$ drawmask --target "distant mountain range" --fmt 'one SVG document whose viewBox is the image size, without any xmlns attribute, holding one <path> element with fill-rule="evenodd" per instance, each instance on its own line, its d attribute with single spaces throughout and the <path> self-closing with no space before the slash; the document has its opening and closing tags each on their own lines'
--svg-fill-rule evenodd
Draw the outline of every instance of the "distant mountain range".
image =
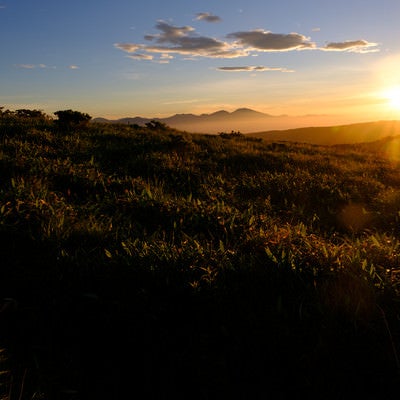
<svg viewBox="0 0 400 400">
<path fill-rule="evenodd" d="M 232 112 L 221 110 L 213 113 L 197 115 L 193 114 L 176 114 L 172 116 L 164 118 L 146 118 L 138 116 L 134 117 L 123 118 L 115 120 L 110 120 L 103 118 L 95 118 L 92 122 L 112 123 L 144 125 L 153 120 L 161 122 L 166 124 L 170 127 L 194 133 L 213 133 L 237 131 L 245 133 L 278 129 L 284 129 L 311 126 L 328 125 L 334 123 L 331 117 L 320 115 L 309 115 L 298 117 L 293 117 L 285 115 L 274 116 L 269 114 L 263 113 L 247 108 L 240 108 Z"/>
<path fill-rule="evenodd" d="M 237 131 L 267 140 L 282 141 L 291 141 L 325 145 L 346 144 L 376 141 L 386 137 L 400 135 L 400 121 L 387 121 L 369 122 L 341 125 L 336 125 L 334 117 L 321 115 L 308 115 L 297 117 L 283 115 L 275 116 L 263 113 L 246 108 L 240 108 L 232 112 L 222 110 L 209 114 L 178 114 L 165 118 L 150 118 L 136 117 L 111 120 L 96 117 L 93 122 L 129 124 L 136 124 L 142 126 L 154 120 L 164 123 L 170 127 L 193 133 L 213 133 Z"/>
</svg>

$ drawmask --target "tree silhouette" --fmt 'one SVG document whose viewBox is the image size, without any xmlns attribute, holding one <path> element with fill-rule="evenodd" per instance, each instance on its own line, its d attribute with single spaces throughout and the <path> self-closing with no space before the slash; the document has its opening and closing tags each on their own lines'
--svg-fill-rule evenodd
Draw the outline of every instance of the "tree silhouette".
<svg viewBox="0 0 400 400">
<path fill-rule="evenodd" d="M 68 131 L 74 129 L 81 128 L 87 126 L 92 117 L 88 113 L 83 113 L 69 109 L 70 110 L 61 110 L 54 113 L 58 118 L 57 123 L 60 128 Z"/>
<path fill-rule="evenodd" d="M 15 111 L 16 116 L 20 118 L 43 119 L 47 119 L 47 116 L 40 110 L 39 110 L 19 109 Z"/>
</svg>

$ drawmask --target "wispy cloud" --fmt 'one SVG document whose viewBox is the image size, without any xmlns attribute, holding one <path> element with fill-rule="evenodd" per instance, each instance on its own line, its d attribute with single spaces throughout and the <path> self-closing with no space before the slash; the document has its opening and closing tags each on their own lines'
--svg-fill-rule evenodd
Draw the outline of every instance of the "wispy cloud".
<svg viewBox="0 0 400 400">
<path fill-rule="evenodd" d="M 137 44 L 129 43 L 117 43 L 113 45 L 119 49 L 128 53 L 132 53 L 137 51 L 138 50 L 143 46 Z"/>
<path fill-rule="evenodd" d="M 13 65 L 17 68 L 26 69 L 56 69 L 56 67 L 54 66 L 49 66 L 45 64 L 41 63 L 39 64 L 17 64 Z"/>
<path fill-rule="evenodd" d="M 231 33 L 226 36 L 229 38 L 237 39 L 239 45 L 259 51 L 268 51 L 266 52 L 283 51 L 300 50 L 316 48 L 316 44 L 310 41 L 311 39 L 303 35 L 298 33 L 282 34 L 278 34 L 258 29 L 257 30 L 245 31 Z"/>
<path fill-rule="evenodd" d="M 218 67 L 217 70 L 227 72 L 257 72 L 274 71 L 278 72 L 291 73 L 296 71 L 285 68 L 277 67 L 255 66 L 224 66 L 222 67 Z"/>
<path fill-rule="evenodd" d="M 156 62 L 158 62 L 160 64 L 168 64 L 170 61 L 171 60 L 175 58 L 171 55 L 166 53 L 163 54 L 161 54 L 159 58 Z"/>
<path fill-rule="evenodd" d="M 163 59 L 173 59 L 174 57 L 168 54 L 161 54 L 160 58 Z"/>
<path fill-rule="evenodd" d="M 32 69 L 36 68 L 36 65 L 32 64 L 16 64 L 15 67 L 25 69 Z"/>
<path fill-rule="evenodd" d="M 340 51 L 360 53 L 365 53 L 376 52 L 380 50 L 377 48 L 378 44 L 376 43 L 369 42 L 365 40 L 353 40 L 355 41 L 334 42 L 330 42 L 320 50 L 329 51 Z"/>
<path fill-rule="evenodd" d="M 55 66 L 51 66 L 41 63 L 39 64 L 17 64 L 13 65 L 17 68 L 24 69 L 51 69 L 53 70 L 58 68 Z M 79 66 L 75 65 L 70 65 L 66 68 L 74 70 L 79 69 Z"/>
<path fill-rule="evenodd" d="M 133 54 L 127 56 L 127 57 L 135 60 L 152 60 L 154 57 L 152 55 L 146 54 L 135 53 Z"/>
<path fill-rule="evenodd" d="M 197 20 L 209 22 L 213 23 L 214 22 L 220 22 L 221 20 L 221 18 L 220 17 L 207 12 L 202 12 L 204 13 L 197 13 L 195 19 Z"/>
</svg>

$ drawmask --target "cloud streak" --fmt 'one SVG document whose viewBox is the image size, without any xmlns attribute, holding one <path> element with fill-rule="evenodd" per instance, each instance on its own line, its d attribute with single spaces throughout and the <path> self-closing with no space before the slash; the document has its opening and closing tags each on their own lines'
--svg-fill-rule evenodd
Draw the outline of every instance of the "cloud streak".
<svg viewBox="0 0 400 400">
<path fill-rule="evenodd" d="M 119 49 L 128 53 L 132 53 L 137 51 L 138 50 L 143 46 L 137 44 L 129 43 L 117 43 L 113 45 Z"/>
<path fill-rule="evenodd" d="M 296 71 L 285 68 L 277 67 L 255 66 L 224 66 L 222 67 L 218 67 L 217 70 L 227 72 L 268 72 L 273 71 L 287 73 L 291 73 Z"/>
<path fill-rule="evenodd" d="M 16 64 L 15 67 L 23 69 L 35 69 L 37 66 L 33 64 Z"/>
<path fill-rule="evenodd" d="M 54 69 L 57 67 L 53 66 L 49 66 L 45 64 L 41 63 L 42 64 L 17 64 L 13 65 L 17 68 L 24 69 Z"/>
<path fill-rule="evenodd" d="M 204 21 L 212 23 L 219 22 L 222 20 L 220 17 L 207 12 L 203 12 L 205 13 L 199 13 L 197 14 L 195 19 L 200 21 Z"/>
<path fill-rule="evenodd" d="M 41 63 L 42 64 L 15 64 L 14 67 L 21 69 L 30 69 L 28 70 L 37 69 L 51 69 L 53 70 L 58 68 L 55 66 L 49 66 L 45 64 Z M 74 70 L 80 69 L 79 68 L 79 66 L 75 65 L 70 65 L 66 67 L 69 69 Z"/>
<path fill-rule="evenodd" d="M 365 40 L 354 40 L 356 41 L 330 42 L 320 50 L 329 51 L 351 52 L 360 53 L 365 53 L 376 52 L 380 50 L 377 48 L 378 44 L 376 43 L 369 42 Z"/>
<path fill-rule="evenodd" d="M 154 57 L 153 56 L 148 54 L 135 53 L 130 55 L 129 55 L 126 57 L 132 59 L 137 60 L 153 60 Z"/>
</svg>

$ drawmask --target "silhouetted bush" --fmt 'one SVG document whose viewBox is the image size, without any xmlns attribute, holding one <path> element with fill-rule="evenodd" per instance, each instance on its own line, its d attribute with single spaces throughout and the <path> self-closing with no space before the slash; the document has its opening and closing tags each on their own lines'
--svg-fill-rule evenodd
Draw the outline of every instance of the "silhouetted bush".
<svg viewBox="0 0 400 400">
<path fill-rule="evenodd" d="M 0 130 L 1 134 L 14 135 L 23 133 L 32 128 L 43 130 L 49 130 L 53 124 L 53 120 L 47 115 L 40 110 L 19 109 L 15 111 L 8 110 L 3 107 L 0 107 Z"/>
<path fill-rule="evenodd" d="M 146 127 L 151 130 L 158 131 L 166 131 L 170 130 L 170 129 L 166 124 L 159 121 L 153 120 L 152 121 L 145 124 Z"/>
<path fill-rule="evenodd" d="M 88 113 L 83 113 L 69 109 L 70 110 L 64 110 L 56 111 L 54 114 L 58 117 L 57 124 L 60 129 L 65 131 L 69 131 L 75 129 L 83 128 L 87 126 L 90 121 L 92 117 Z"/>
</svg>

